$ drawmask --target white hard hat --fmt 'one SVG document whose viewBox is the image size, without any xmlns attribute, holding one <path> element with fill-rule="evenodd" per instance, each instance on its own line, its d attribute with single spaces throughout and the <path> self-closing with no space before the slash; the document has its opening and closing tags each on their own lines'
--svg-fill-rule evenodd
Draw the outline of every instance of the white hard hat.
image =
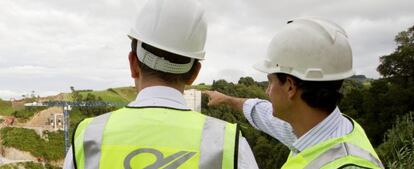
<svg viewBox="0 0 414 169">
<path fill-rule="evenodd" d="M 268 48 L 266 59 L 253 67 L 258 70 L 267 73 L 285 73 L 296 77 L 302 80 L 311 81 L 331 81 L 344 79 L 354 75 L 352 68 L 352 51 L 345 32 L 340 26 L 332 22 L 316 18 L 300 18 L 288 22 L 288 24 L 278 32 L 272 40 Z"/>
<path fill-rule="evenodd" d="M 207 31 L 207 24 L 204 18 L 204 10 L 201 4 L 198 0 L 148 0 L 146 4 L 142 9 L 136 20 L 136 22 L 128 36 L 150 45 L 168 52 L 187 57 L 202 60 L 205 54 L 204 49 Z"/>
</svg>

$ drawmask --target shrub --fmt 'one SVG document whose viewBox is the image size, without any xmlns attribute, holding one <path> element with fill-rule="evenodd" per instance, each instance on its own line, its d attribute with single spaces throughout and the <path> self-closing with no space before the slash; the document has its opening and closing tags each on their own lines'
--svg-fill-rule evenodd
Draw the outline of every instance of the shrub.
<svg viewBox="0 0 414 169">
<path fill-rule="evenodd" d="M 390 168 L 399 168 L 403 169 L 410 168 L 414 168 L 414 112 L 411 112 L 398 119 L 397 118 L 395 126 L 386 132 L 384 143 L 379 146 L 377 150 L 381 159 L 383 160 L 384 165 Z"/>
<path fill-rule="evenodd" d="M 25 120 L 27 120 L 34 115 L 34 114 L 47 108 L 48 107 L 27 107 L 22 110 L 18 110 L 13 112 L 14 117 L 19 118 Z"/>
<path fill-rule="evenodd" d="M 5 127 L 0 130 L 2 140 L 2 144 L 7 147 L 13 147 L 20 150 L 30 152 L 34 156 L 43 158 L 47 160 L 58 160 L 64 158 L 64 140 L 62 131 L 56 132 L 51 132 L 43 133 L 47 136 L 48 140 L 42 139 L 35 131 L 30 129 L 20 128 Z"/>
</svg>

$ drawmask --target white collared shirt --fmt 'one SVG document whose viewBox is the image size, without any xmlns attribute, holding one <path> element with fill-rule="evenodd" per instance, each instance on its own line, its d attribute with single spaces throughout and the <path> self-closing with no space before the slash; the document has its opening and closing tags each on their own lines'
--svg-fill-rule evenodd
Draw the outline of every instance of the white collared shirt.
<svg viewBox="0 0 414 169">
<path fill-rule="evenodd" d="M 187 105 L 183 96 L 182 93 L 177 90 L 176 89 L 164 86 L 151 86 L 153 87 L 148 87 L 140 91 L 135 101 L 134 101 L 127 105 L 130 107 L 167 107 L 177 109 L 185 109 L 190 110 Z M 240 137 L 239 141 L 238 162 L 238 169 L 258 169 L 258 167 L 251 149 L 248 143 L 244 137 Z M 63 169 L 74 169 L 73 158 L 71 147 L 66 156 L 64 164 Z"/>
<path fill-rule="evenodd" d="M 248 99 L 243 106 L 243 111 L 246 118 L 252 126 L 264 132 L 277 139 L 291 150 L 293 154 L 291 155 L 295 155 L 300 152 L 307 148 L 329 139 L 340 137 L 345 135 L 351 132 L 353 128 L 352 123 L 347 118 L 343 116 L 337 107 L 330 115 L 299 138 L 296 137 L 290 124 L 284 121 L 273 116 L 272 113 L 273 110 L 272 105 L 269 101 L 265 100 L 257 99 Z"/>
<path fill-rule="evenodd" d="M 152 87 L 148 87 L 140 91 L 138 95 L 137 96 L 136 100 L 128 104 L 129 107 L 150 107 L 154 106 L 167 107 L 177 109 L 181 109 L 190 110 L 186 103 L 182 93 L 175 89 L 169 87 L 163 86 L 154 86 Z"/>
</svg>

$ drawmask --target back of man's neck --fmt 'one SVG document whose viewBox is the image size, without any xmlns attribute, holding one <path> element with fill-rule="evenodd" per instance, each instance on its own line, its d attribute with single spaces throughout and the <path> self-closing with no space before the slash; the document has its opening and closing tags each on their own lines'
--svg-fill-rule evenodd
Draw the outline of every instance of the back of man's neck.
<svg viewBox="0 0 414 169">
<path fill-rule="evenodd" d="M 295 135 L 299 138 L 305 134 L 329 116 L 330 112 L 326 112 L 319 109 L 312 108 L 308 106 L 304 106 L 302 107 L 297 109 L 294 117 L 291 121 L 290 123 L 292 127 L 294 130 Z"/>
</svg>

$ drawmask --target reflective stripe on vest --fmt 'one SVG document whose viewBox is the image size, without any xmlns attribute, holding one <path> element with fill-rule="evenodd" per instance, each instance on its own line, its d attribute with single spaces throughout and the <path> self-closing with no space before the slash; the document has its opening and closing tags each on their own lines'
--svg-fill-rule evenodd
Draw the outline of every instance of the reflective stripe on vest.
<svg viewBox="0 0 414 169">
<path fill-rule="evenodd" d="M 202 127 L 201 136 L 201 141 L 199 149 L 199 158 L 198 165 L 200 169 L 223 168 L 233 168 L 234 162 L 238 162 L 235 158 L 234 151 L 237 147 L 235 139 L 236 133 L 236 126 L 221 120 L 206 116 L 204 117 L 204 124 L 199 126 Z M 81 158 L 75 157 L 75 158 L 80 164 L 79 168 L 93 169 L 103 168 L 107 166 L 99 166 L 101 158 L 103 142 L 104 138 L 105 128 L 112 113 L 108 113 L 94 118 L 87 124 L 82 124 L 87 126 L 83 128 L 84 135 L 79 134 L 77 140 L 82 139 L 83 143 L 82 148 L 76 148 L 78 155 L 82 150 L 84 154 Z M 147 148 L 140 148 L 132 151 L 124 157 L 123 166 L 126 169 L 131 169 L 130 163 L 133 158 L 139 154 L 152 154 L 155 158 L 155 162 L 144 168 L 149 169 L 165 168 L 168 169 L 175 169 L 184 163 L 189 159 L 195 156 L 196 152 L 186 151 L 179 151 L 164 157 L 164 154 L 160 151 L 151 147 Z M 234 132 L 234 137 L 230 138 L 226 138 L 226 131 L 228 136 L 229 131 Z M 82 133 L 82 130 L 76 132 Z M 186 113 L 193 113 L 191 112 L 183 112 Z M 167 108 L 166 111 L 170 111 Z M 196 137 L 194 140 L 198 140 Z"/>
<path fill-rule="evenodd" d="M 380 161 L 369 152 L 359 147 L 352 144 L 346 143 L 343 142 L 336 145 L 326 151 L 308 164 L 305 168 L 306 169 L 315 169 L 320 168 L 323 166 L 340 158 L 346 157 L 346 156 L 350 155 L 362 158 L 368 160 L 381 168 L 385 168 L 384 167 Z"/>
<path fill-rule="evenodd" d="M 284 169 L 295 169 L 299 168 L 310 169 L 319 169 L 338 168 L 347 165 L 351 164 L 367 168 L 384 168 L 375 151 L 361 126 L 350 118 L 345 115 L 344 116 L 350 119 L 354 126 L 352 131 L 344 136 L 327 140 L 305 149 L 301 152 L 293 156 L 290 154 L 286 162 L 282 167 Z"/>
<path fill-rule="evenodd" d="M 205 169 L 216 168 L 218 169 L 222 167 L 223 148 L 224 144 L 225 128 L 225 122 L 210 117 L 206 117 L 206 119 L 205 123 L 203 127 L 201 143 L 200 150 L 201 154 L 200 155 L 200 166 L 199 164 L 200 169 Z"/>
<path fill-rule="evenodd" d="M 111 114 L 112 113 L 107 113 L 100 116 L 95 117 L 89 124 L 85 130 L 84 139 L 84 144 L 83 142 L 84 147 L 85 159 L 85 169 L 98 169 L 99 167 L 99 162 L 101 155 L 102 135 L 103 137 L 104 128 Z"/>
</svg>

